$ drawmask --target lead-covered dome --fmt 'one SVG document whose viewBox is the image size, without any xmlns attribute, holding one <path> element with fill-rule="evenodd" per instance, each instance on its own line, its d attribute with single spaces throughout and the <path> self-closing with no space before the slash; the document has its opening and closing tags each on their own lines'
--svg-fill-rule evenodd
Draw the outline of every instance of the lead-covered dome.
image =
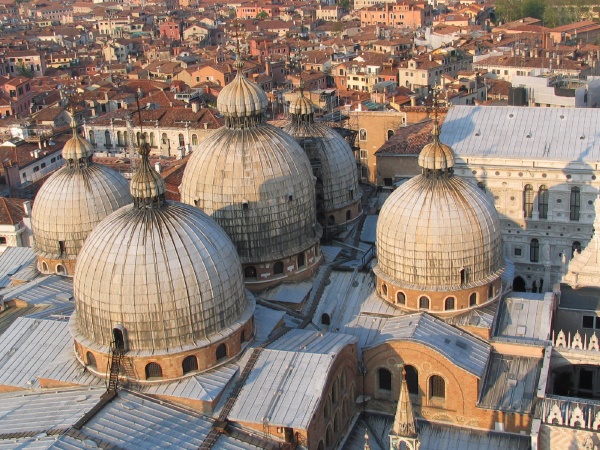
<svg viewBox="0 0 600 450">
<path fill-rule="evenodd" d="M 64 166 L 48 178 L 36 195 L 31 218 L 36 250 L 38 254 L 38 269 L 45 273 L 59 273 L 69 275 L 73 274 L 75 261 L 87 237 L 100 221 L 113 212 L 132 201 L 127 180 L 116 172 L 104 166 L 92 163 L 92 147 L 87 141 L 79 136 L 73 123 L 73 136 L 65 145 L 63 149 Z"/>
<path fill-rule="evenodd" d="M 398 288 L 425 291 L 449 291 L 484 285 L 497 280 L 503 269 L 500 228 L 499 218 L 494 206 L 481 190 L 453 174 L 453 151 L 439 142 L 439 127 L 434 124 L 433 142 L 424 148 L 427 158 L 419 158 L 424 174 L 415 177 L 402 185 L 391 194 L 382 207 L 377 224 L 377 253 L 378 263 L 375 271 L 378 277 Z"/>
<path fill-rule="evenodd" d="M 234 243 L 243 264 L 254 265 L 246 270 L 246 282 L 265 282 L 274 278 L 280 279 L 300 270 L 310 275 L 306 268 L 320 261 L 320 256 L 314 249 L 321 237 L 321 230 L 316 222 L 314 177 L 307 155 L 290 136 L 279 129 L 265 123 L 263 115 L 265 94 L 261 89 L 242 75 L 238 63 L 238 73 L 235 80 L 220 93 L 218 104 L 221 109 L 225 104 L 226 125 L 208 136 L 191 156 L 184 173 L 180 190 L 182 201 L 206 212 L 223 227 Z M 313 247 L 313 254 L 304 252 Z M 278 262 L 271 268 L 271 262 Z M 260 263 L 263 267 L 254 267 Z"/>
<path fill-rule="evenodd" d="M 294 138 L 305 151 L 311 164 L 317 180 L 316 184 L 317 210 L 319 221 L 325 226 L 329 227 L 345 224 L 349 221 L 354 220 L 361 214 L 360 206 L 361 192 L 359 187 L 356 160 L 350 147 L 342 136 L 324 124 L 314 122 L 314 106 L 301 90 L 299 96 L 290 104 L 290 122 L 282 129 Z"/>
<path fill-rule="evenodd" d="M 102 221 L 90 235 L 80 254 L 74 278 L 74 295 L 76 307 L 75 341 L 87 348 L 106 351 L 113 343 L 115 329 L 122 330 L 128 355 L 161 355 L 195 349 L 226 338 L 251 319 L 254 303 L 248 300 L 244 287 L 241 266 L 232 242 L 221 228 L 207 215 L 195 208 L 179 203 L 165 201 L 162 180 L 144 156 L 140 167 L 132 183 L 133 204 L 120 209 Z"/>
</svg>

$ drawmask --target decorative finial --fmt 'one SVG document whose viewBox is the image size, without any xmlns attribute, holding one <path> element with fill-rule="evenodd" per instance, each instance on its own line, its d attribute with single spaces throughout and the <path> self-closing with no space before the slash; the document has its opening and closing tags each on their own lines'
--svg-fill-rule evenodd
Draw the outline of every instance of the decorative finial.
<svg viewBox="0 0 600 450">
<path fill-rule="evenodd" d="M 365 430 L 365 436 L 364 434 L 365 441 L 364 450 L 369 450 L 371 449 L 369 441 L 369 437 L 368 430 Z"/>
<path fill-rule="evenodd" d="M 299 86 L 300 94 L 303 95 L 304 85 L 304 81 L 302 76 L 303 68 L 303 58 L 302 51 L 300 43 L 300 36 L 303 31 L 303 18 L 301 19 L 300 28 L 300 32 L 298 33 L 297 46 L 297 58 L 299 65 Z"/>
<path fill-rule="evenodd" d="M 233 21 L 232 26 L 233 31 L 234 29 L 234 36 L 236 43 L 236 61 L 235 65 L 238 72 L 240 74 L 243 67 L 243 61 L 241 60 L 240 37 L 239 31 L 243 28 L 243 24 L 239 23 L 237 16 Z"/>
<path fill-rule="evenodd" d="M 432 90 L 433 106 L 432 111 L 433 109 L 433 119 L 434 123 L 433 124 L 432 135 L 435 140 L 439 140 L 439 136 L 441 132 L 440 130 L 438 117 L 439 113 L 439 97 L 441 93 L 441 86 L 437 82 Z"/>
</svg>

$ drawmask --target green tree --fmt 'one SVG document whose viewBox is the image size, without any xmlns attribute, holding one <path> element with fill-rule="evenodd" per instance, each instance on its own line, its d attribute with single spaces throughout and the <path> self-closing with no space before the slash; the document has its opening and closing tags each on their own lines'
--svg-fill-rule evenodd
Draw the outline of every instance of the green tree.
<svg viewBox="0 0 600 450">
<path fill-rule="evenodd" d="M 538 19 L 543 20 L 546 6 L 546 2 L 543 0 L 523 0 L 521 12 L 523 17 L 532 17 Z"/>
<path fill-rule="evenodd" d="M 495 11 L 496 21 L 504 23 L 513 21 L 522 18 L 522 0 L 497 0 L 495 4 Z"/>
<path fill-rule="evenodd" d="M 34 76 L 34 71 L 30 68 L 22 61 L 17 63 L 17 74 L 24 77 L 29 78 L 33 78 Z"/>
<path fill-rule="evenodd" d="M 266 11 L 262 11 L 256 15 L 256 18 L 260 20 L 263 20 L 269 17 L 267 12 Z"/>
<path fill-rule="evenodd" d="M 340 0 L 339 2 L 339 6 L 344 9 L 348 10 L 350 6 L 350 1 L 348 0 Z"/>
</svg>

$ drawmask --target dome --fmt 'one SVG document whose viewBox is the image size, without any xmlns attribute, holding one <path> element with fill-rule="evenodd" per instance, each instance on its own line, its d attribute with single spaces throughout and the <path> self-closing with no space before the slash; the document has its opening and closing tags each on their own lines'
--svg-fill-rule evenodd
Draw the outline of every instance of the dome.
<svg viewBox="0 0 600 450">
<path fill-rule="evenodd" d="M 320 239 L 321 230 L 316 222 L 315 199 L 315 181 L 308 158 L 293 138 L 279 129 L 264 123 L 263 111 L 266 106 L 266 94 L 256 85 L 242 76 L 238 60 L 238 73 L 235 80 L 223 89 L 218 100 L 219 109 L 227 116 L 226 125 L 208 136 L 191 156 L 183 176 L 180 190 L 182 202 L 195 206 L 207 213 L 223 227 L 234 243 L 243 264 L 265 263 L 289 258 L 315 246 Z M 291 267 L 299 268 L 299 264 L 289 260 L 280 262 L 289 273 Z M 308 258 L 313 264 L 321 258 L 313 255 Z M 265 280 L 268 275 L 260 275 L 260 280 Z M 252 277 L 258 277 L 251 269 Z"/>
<path fill-rule="evenodd" d="M 317 208 L 320 215 L 327 215 L 331 212 L 339 209 L 343 209 L 360 201 L 361 195 L 355 158 L 350 147 L 342 136 L 324 124 L 314 122 L 312 103 L 302 94 L 290 105 L 291 121 L 282 129 L 293 137 L 304 149 L 312 165 L 316 164 L 317 182 Z M 360 214 L 353 210 L 352 219 L 356 218 Z"/>
<path fill-rule="evenodd" d="M 483 285 L 495 280 L 501 275 L 503 267 L 499 218 L 494 206 L 481 190 L 453 174 L 450 162 L 454 160 L 451 148 L 440 143 L 438 138 L 439 128 L 434 126 L 434 143 L 426 146 L 423 150 L 431 155 L 433 159 L 421 158 L 423 174 L 415 177 L 403 184 L 391 194 L 382 207 L 377 224 L 377 252 L 378 264 L 375 270 L 377 276 L 399 287 L 425 291 L 447 291 Z M 446 166 L 442 165 L 444 152 L 439 149 L 447 149 L 449 157 L 445 159 Z"/>
<path fill-rule="evenodd" d="M 316 243 L 320 237 L 316 223 L 314 179 L 308 158 L 292 137 L 269 124 L 247 129 L 229 129 L 225 127 L 210 134 L 193 154 L 187 164 L 180 187 L 181 201 L 199 208 L 211 216 L 222 226 L 235 244 L 242 263 L 274 261 L 299 252 Z"/>
<path fill-rule="evenodd" d="M 447 145 L 440 142 L 439 137 L 440 132 L 438 123 L 435 120 L 433 127 L 432 135 L 434 136 L 433 141 L 425 146 L 419 154 L 418 161 L 419 166 L 428 170 L 444 170 L 452 168 L 454 165 L 454 157 L 452 149 Z"/>
<path fill-rule="evenodd" d="M 223 88 L 220 93 L 217 100 L 217 109 L 227 118 L 234 118 L 258 116 L 263 114 L 268 105 L 268 100 L 265 92 L 259 86 L 252 82 L 242 75 L 241 70 L 243 63 L 239 58 L 236 62 L 238 73 L 234 80 Z"/>
<path fill-rule="evenodd" d="M 40 268 L 43 272 L 54 271 L 50 266 L 59 262 L 68 275 L 72 275 L 72 268 L 69 263 L 65 268 L 64 261 L 74 262 L 90 232 L 108 215 L 132 201 L 127 180 L 116 172 L 104 166 L 92 163 L 90 154 L 85 152 L 89 144 L 74 132 L 74 136 L 65 145 L 65 165 L 51 176 L 42 186 L 36 196 L 32 211 L 31 224 L 40 263 Z"/>
<path fill-rule="evenodd" d="M 77 162 L 83 159 L 87 159 L 93 156 L 94 150 L 91 143 L 79 135 L 76 131 L 76 123 L 74 117 L 71 124 L 72 129 L 74 130 L 72 138 L 65 143 L 62 152 L 62 157 L 67 161 L 72 161 Z"/>
<path fill-rule="evenodd" d="M 241 265 L 232 242 L 221 228 L 204 213 L 190 206 L 164 200 L 164 192 L 155 190 L 159 177 L 144 155 L 141 166 L 132 183 L 133 205 L 125 206 L 104 219 L 90 235 L 80 254 L 74 278 L 74 293 L 76 308 L 76 341 L 91 347 L 109 348 L 113 339 L 113 330 L 118 326 L 126 332 L 128 355 L 151 350 L 153 355 L 199 347 L 213 340 L 222 339 L 244 317 L 249 321 L 253 310 L 244 289 Z"/>
</svg>

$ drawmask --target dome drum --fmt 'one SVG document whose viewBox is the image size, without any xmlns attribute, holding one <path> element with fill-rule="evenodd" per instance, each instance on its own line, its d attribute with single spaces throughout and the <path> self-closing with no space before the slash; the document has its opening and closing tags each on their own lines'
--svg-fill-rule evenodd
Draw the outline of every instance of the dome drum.
<svg viewBox="0 0 600 450">
<path fill-rule="evenodd" d="M 489 278 L 486 283 L 481 283 L 473 286 L 469 285 L 458 288 L 436 291 L 426 291 L 422 289 L 409 286 L 396 285 L 395 280 L 382 274 L 375 267 L 377 293 L 386 301 L 407 312 L 426 311 L 431 312 L 439 316 L 451 316 L 472 308 L 478 308 L 498 300 L 502 293 L 502 288 L 501 272 L 494 276 Z"/>
<path fill-rule="evenodd" d="M 54 274 L 66 276 L 73 276 L 75 268 L 76 259 L 58 259 L 45 257 L 44 255 L 38 254 L 37 268 L 40 273 L 49 275 Z"/>
<path fill-rule="evenodd" d="M 163 383 L 181 378 L 187 375 L 197 374 L 228 362 L 240 354 L 247 342 L 251 341 L 255 334 L 253 316 L 254 304 L 250 301 L 247 310 L 248 314 L 244 314 L 237 323 L 230 328 L 225 337 L 217 334 L 211 342 L 196 343 L 198 347 L 170 349 L 166 352 L 125 352 L 123 365 L 132 369 L 132 373 L 125 371 L 123 378 L 142 383 Z M 75 318 L 70 320 L 71 333 L 75 336 L 75 351 L 77 359 L 91 372 L 100 377 L 106 377 L 111 358 L 110 348 L 106 346 L 100 346 L 78 334 Z M 162 377 L 149 376 L 148 370 L 148 364 L 154 364 L 160 367 Z M 187 365 L 190 359 L 193 365 Z"/>
<path fill-rule="evenodd" d="M 318 221 L 324 225 L 327 229 L 328 233 L 334 233 L 344 231 L 349 226 L 358 220 L 363 214 L 362 204 L 360 198 L 340 208 L 334 210 L 324 211 L 317 215 Z"/>
<path fill-rule="evenodd" d="M 254 264 L 244 264 L 242 268 L 244 272 L 244 279 L 246 287 L 252 291 L 257 292 L 269 287 L 284 280 L 287 282 L 297 282 L 306 280 L 313 276 L 316 271 L 323 261 L 319 243 L 317 243 L 308 249 L 293 256 L 276 261 L 266 263 Z"/>
</svg>

